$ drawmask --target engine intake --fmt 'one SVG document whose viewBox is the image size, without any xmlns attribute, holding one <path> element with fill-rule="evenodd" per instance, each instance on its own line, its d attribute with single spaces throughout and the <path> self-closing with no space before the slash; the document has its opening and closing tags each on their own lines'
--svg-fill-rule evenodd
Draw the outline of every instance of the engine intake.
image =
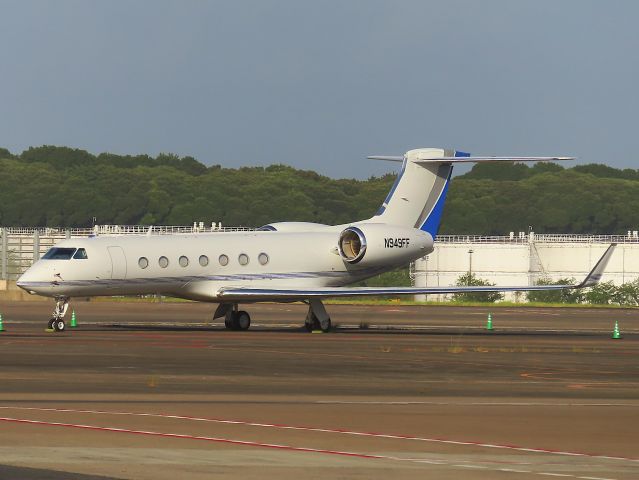
<svg viewBox="0 0 639 480">
<path fill-rule="evenodd" d="M 342 231 L 339 238 L 338 247 L 340 255 L 343 259 L 349 263 L 354 264 L 358 263 L 365 256 L 367 245 L 366 238 L 363 232 L 358 227 L 349 227 Z"/>
<path fill-rule="evenodd" d="M 433 238 L 429 233 L 413 228 L 383 224 L 362 223 L 355 225 L 351 225 L 342 230 L 338 237 L 337 248 L 339 256 L 348 267 L 356 270 L 377 267 L 400 266 L 428 254 L 433 251 Z"/>
</svg>

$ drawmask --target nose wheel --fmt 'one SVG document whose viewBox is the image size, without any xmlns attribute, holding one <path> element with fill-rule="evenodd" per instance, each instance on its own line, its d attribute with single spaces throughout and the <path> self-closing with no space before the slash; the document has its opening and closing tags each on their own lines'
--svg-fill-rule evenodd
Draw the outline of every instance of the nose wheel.
<svg viewBox="0 0 639 480">
<path fill-rule="evenodd" d="M 61 297 L 56 299 L 56 305 L 52 317 L 49 321 L 47 327 L 47 331 L 59 332 L 63 332 L 66 328 L 66 324 L 64 320 L 64 317 L 67 311 L 68 307 L 69 298 Z"/>
<path fill-rule="evenodd" d="M 48 322 L 48 330 L 51 330 L 57 332 L 61 332 L 65 330 L 66 328 L 66 324 L 64 320 L 60 319 L 54 319 L 56 318 L 52 319 Z"/>
</svg>

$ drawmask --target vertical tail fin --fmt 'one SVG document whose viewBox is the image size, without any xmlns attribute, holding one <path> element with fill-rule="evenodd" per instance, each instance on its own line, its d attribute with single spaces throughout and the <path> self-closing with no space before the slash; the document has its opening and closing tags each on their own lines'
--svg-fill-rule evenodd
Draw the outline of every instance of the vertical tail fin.
<svg viewBox="0 0 639 480">
<path fill-rule="evenodd" d="M 438 232 L 446 196 L 454 163 L 513 162 L 544 162 L 573 160 L 573 157 L 517 157 L 477 156 L 471 157 L 469 153 L 431 148 L 409 150 L 403 157 L 387 156 L 374 156 L 368 158 L 402 162 L 402 169 L 382 206 L 370 221 L 380 222 L 416 228 L 428 232 L 434 239 Z"/>
<path fill-rule="evenodd" d="M 434 239 L 438 232 L 446 196 L 452 173 L 453 166 L 450 161 L 434 161 L 420 164 L 419 160 L 436 159 L 450 157 L 465 157 L 470 155 L 462 152 L 452 152 L 433 148 L 414 149 L 406 153 L 403 158 L 402 168 L 394 184 L 384 202 L 376 214 L 371 220 L 396 225 L 408 226 L 428 232 Z M 395 160 L 390 157 L 371 157 L 389 160 Z"/>
</svg>

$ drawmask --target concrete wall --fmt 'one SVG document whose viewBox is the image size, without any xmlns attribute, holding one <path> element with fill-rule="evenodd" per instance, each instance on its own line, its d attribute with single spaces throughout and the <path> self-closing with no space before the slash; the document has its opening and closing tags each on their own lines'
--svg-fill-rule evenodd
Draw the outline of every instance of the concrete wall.
<svg viewBox="0 0 639 480">
<path fill-rule="evenodd" d="M 612 241 L 620 241 L 604 275 L 602 281 L 612 281 L 618 285 L 639 278 L 639 242 L 632 238 L 605 237 L 596 242 L 589 236 L 575 236 L 567 237 L 553 236 L 534 235 L 523 240 L 519 239 L 511 241 L 508 237 L 496 238 L 492 241 L 488 238 L 476 237 L 444 237 L 437 240 L 434 253 L 415 262 L 414 269 L 414 286 L 446 286 L 455 285 L 459 277 L 467 273 L 471 268 L 473 274 L 492 283 L 499 285 L 526 286 L 533 285 L 541 278 L 549 278 L 556 281 L 562 278 L 575 278 L 578 282 L 588 273 Z M 505 300 L 516 301 L 524 299 L 510 292 L 505 296 Z M 428 300 L 446 300 L 451 296 L 438 296 L 430 295 Z M 415 298 L 420 301 L 425 300 L 425 296 L 421 295 Z"/>
</svg>

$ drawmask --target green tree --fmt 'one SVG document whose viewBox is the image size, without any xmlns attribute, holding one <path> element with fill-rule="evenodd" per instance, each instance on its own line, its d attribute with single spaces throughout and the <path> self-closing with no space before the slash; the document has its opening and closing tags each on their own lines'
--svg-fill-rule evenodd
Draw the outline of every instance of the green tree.
<svg viewBox="0 0 639 480">
<path fill-rule="evenodd" d="M 503 294 L 500 292 L 465 292 L 461 293 L 455 293 L 453 296 L 453 301 L 462 302 L 480 302 L 493 303 L 503 299 Z M 493 286 L 496 285 L 488 281 L 477 277 L 474 273 L 468 272 L 457 279 L 456 286 Z"/>
<path fill-rule="evenodd" d="M 407 265 L 387 272 L 385 272 L 356 283 L 352 286 L 365 287 L 394 287 L 411 286 L 412 284 L 410 277 L 409 268 Z M 406 297 L 403 295 L 379 295 L 374 298 L 385 299 L 392 299 Z"/>
<path fill-rule="evenodd" d="M 280 165 L 265 167 L 224 168 L 218 165 L 208 168 L 192 157 L 163 153 L 154 158 L 148 155 L 93 154 L 79 149 L 46 145 L 27 149 L 17 156 L 0 148 L 0 223 L 4 225 L 45 226 L 88 226 L 95 215 L 100 223 L 148 223 L 159 224 L 221 221 L 225 225 L 259 226 L 270 222 L 290 220 L 338 224 L 371 217 L 379 208 L 396 177 L 394 173 L 366 179 L 332 179 L 317 173 Z M 453 179 L 445 208 L 440 233 L 500 235 L 513 231 L 527 231 L 530 224 L 539 233 L 624 233 L 639 224 L 639 173 L 633 169 L 620 170 L 602 165 L 579 166 L 567 169 L 551 163 L 532 166 L 505 163 L 477 165 L 470 173 Z"/>
<path fill-rule="evenodd" d="M 639 171 L 631 169 L 620 170 L 603 164 L 587 164 L 585 165 L 578 165 L 573 168 L 574 171 L 590 174 L 597 177 L 606 178 L 611 178 L 630 179 L 635 180 L 639 179 Z"/>
<path fill-rule="evenodd" d="M 0 147 L 0 159 L 7 159 L 14 158 L 14 157 L 8 149 Z"/>
<path fill-rule="evenodd" d="M 374 276 L 360 283 L 359 286 L 378 287 L 393 287 L 410 286 L 412 285 L 409 273 L 409 268 L 406 266 Z"/>
<path fill-rule="evenodd" d="M 560 290 L 552 290 L 530 291 L 527 294 L 528 301 L 532 302 L 549 303 L 568 303 L 573 304 L 578 303 L 582 303 L 584 299 L 584 294 L 581 290 L 571 289 L 562 289 Z M 577 281 L 573 278 L 562 278 L 556 281 L 553 281 L 548 278 L 541 278 L 534 284 L 539 285 L 574 285 Z"/>
<path fill-rule="evenodd" d="M 625 283 L 618 287 L 615 294 L 613 302 L 622 306 L 635 306 L 639 305 L 639 279 L 633 280 L 635 281 Z"/>
<path fill-rule="evenodd" d="M 476 163 L 472 168 L 470 172 L 466 173 L 463 177 L 469 179 L 513 180 L 520 180 L 529 177 L 531 174 L 531 170 L 526 164 L 510 162 L 502 162 L 498 163 Z"/>
<path fill-rule="evenodd" d="M 605 305 L 613 303 L 617 297 L 617 288 L 611 280 L 607 282 L 601 282 L 590 288 L 585 292 L 584 297 L 585 301 L 591 304 Z"/>
</svg>

